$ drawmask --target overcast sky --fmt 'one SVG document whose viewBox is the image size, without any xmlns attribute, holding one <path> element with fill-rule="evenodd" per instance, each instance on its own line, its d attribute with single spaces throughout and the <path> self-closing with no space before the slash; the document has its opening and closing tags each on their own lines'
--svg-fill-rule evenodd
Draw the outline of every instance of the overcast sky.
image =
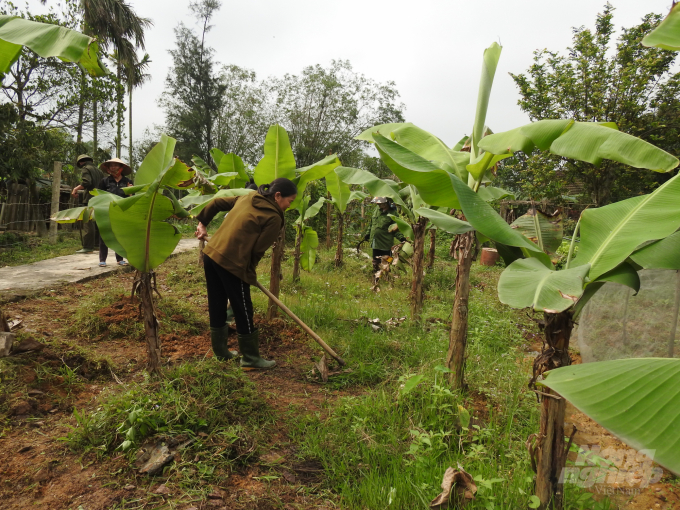
<svg viewBox="0 0 680 510">
<path fill-rule="evenodd" d="M 503 48 L 494 84 L 486 123 L 496 132 L 516 127 L 529 121 L 517 105 L 519 94 L 508 72 L 522 73 L 531 65 L 534 50 L 545 48 L 564 52 L 571 42 L 572 27 L 594 27 L 596 16 L 603 8 L 605 0 L 496 0 L 476 1 L 444 0 L 392 1 L 340 0 L 292 0 L 284 1 L 262 0 L 232 1 L 225 0 L 212 22 L 214 26 L 206 42 L 216 50 L 216 60 L 254 70 L 260 78 L 300 72 L 306 65 L 328 65 L 332 59 L 349 59 L 355 70 L 379 82 L 394 81 L 406 107 L 405 119 L 437 135 L 451 146 L 472 129 L 483 50 L 494 41 L 499 42 Z M 193 28 L 199 28 L 189 10 L 187 0 L 129 0 L 139 15 L 153 19 L 154 27 L 146 32 L 146 48 L 152 60 L 150 72 L 153 78 L 134 94 L 134 136 L 139 137 L 147 126 L 164 123 L 164 114 L 157 105 L 171 61 L 168 51 L 175 43 L 173 29 L 181 21 Z M 648 12 L 667 14 L 671 0 L 612 0 L 615 9 L 614 22 L 617 28 L 634 26 Z"/>
</svg>

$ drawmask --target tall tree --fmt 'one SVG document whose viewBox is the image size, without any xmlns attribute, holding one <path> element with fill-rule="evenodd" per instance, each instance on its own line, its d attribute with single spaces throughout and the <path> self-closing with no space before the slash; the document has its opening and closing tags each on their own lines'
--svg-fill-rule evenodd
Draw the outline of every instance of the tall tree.
<svg viewBox="0 0 680 510">
<path fill-rule="evenodd" d="M 189 161 L 193 155 L 197 155 L 206 161 L 210 161 L 209 152 L 215 145 L 215 123 L 224 104 L 224 95 L 227 87 L 216 70 L 217 63 L 213 59 L 214 49 L 206 45 L 206 35 L 213 28 L 209 23 L 221 4 L 219 0 L 202 0 L 190 3 L 190 9 L 202 27 L 199 35 L 181 22 L 175 29 L 176 46 L 170 53 L 173 59 L 173 65 L 166 79 L 166 88 L 158 103 L 165 111 L 167 128 L 172 137 L 177 139 L 177 151 L 181 160 Z"/>
<path fill-rule="evenodd" d="M 680 75 L 673 72 L 675 53 L 657 48 L 644 48 L 639 41 L 661 21 L 661 16 L 654 14 L 645 15 L 639 24 L 631 28 L 623 28 L 615 46 L 612 40 L 615 30 L 613 19 L 614 8 L 608 3 L 597 17 L 594 30 L 583 27 L 574 29 L 573 42 L 566 55 L 547 50 L 536 51 L 533 65 L 523 74 L 512 74 L 521 94 L 520 107 L 534 121 L 551 118 L 571 118 L 578 121 L 605 122 L 616 123 L 621 131 L 637 136 L 677 155 L 680 129 Z M 536 152 L 521 160 L 503 164 L 499 174 L 504 183 L 530 198 L 556 198 L 567 193 L 566 184 L 575 183 L 581 186 L 587 199 L 599 206 L 633 196 L 649 192 L 668 179 L 668 175 L 653 173 L 640 173 L 621 163 L 606 161 L 597 166 L 587 162 L 570 160 L 550 154 Z"/>
<path fill-rule="evenodd" d="M 272 95 L 274 121 L 286 127 L 288 131 L 298 167 L 307 166 L 334 152 L 345 165 L 351 165 L 362 156 L 366 142 L 354 138 L 373 125 L 403 122 L 403 104 L 397 102 L 399 95 L 394 82 L 378 83 L 354 71 L 349 61 L 333 60 L 328 68 L 318 65 L 306 67 L 299 76 L 287 74 L 281 79 L 271 79 L 268 85 Z"/>
<path fill-rule="evenodd" d="M 125 69 L 126 80 L 128 89 L 129 137 L 128 145 L 129 151 L 129 164 L 134 169 L 132 122 L 132 101 L 134 88 L 139 87 L 152 76 L 145 73 L 151 62 L 149 55 L 145 54 L 141 60 L 137 61 L 136 57 L 134 62 L 128 64 Z"/>
<path fill-rule="evenodd" d="M 153 24 L 149 18 L 139 17 L 130 5 L 123 0 L 80 0 L 80 6 L 83 12 L 84 26 L 84 32 L 97 37 L 100 41 L 103 47 L 111 46 L 117 56 L 117 74 L 119 82 L 122 75 L 122 68 L 127 64 L 132 64 L 136 59 L 135 48 L 144 49 L 144 30 Z M 120 156 L 120 139 L 122 135 L 122 114 L 124 91 L 118 90 L 116 95 L 118 107 L 117 115 L 118 127 L 117 155 Z M 96 153 L 97 147 L 97 100 L 93 102 L 94 122 L 94 147 Z"/>
</svg>

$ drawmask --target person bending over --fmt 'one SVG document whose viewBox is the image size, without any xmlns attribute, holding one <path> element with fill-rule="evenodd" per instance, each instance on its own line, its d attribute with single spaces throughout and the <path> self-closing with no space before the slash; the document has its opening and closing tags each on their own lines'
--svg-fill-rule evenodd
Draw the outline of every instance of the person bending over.
<svg viewBox="0 0 680 510">
<path fill-rule="evenodd" d="M 257 284 L 256 267 L 265 252 L 276 240 L 284 224 L 284 212 L 296 198 L 297 188 L 293 182 L 285 178 L 277 178 L 269 184 L 260 185 L 257 191 L 247 195 L 213 199 L 197 216 L 199 223 L 195 234 L 198 239 L 207 240 L 207 226 L 219 211 L 229 211 L 223 222 L 204 249 L 204 268 L 206 279 L 212 349 L 216 357 L 223 360 L 235 357 L 238 353 L 228 350 L 227 301 L 231 303 L 236 325 L 239 348 L 242 356 L 240 365 L 245 368 L 265 369 L 274 367 L 276 362 L 263 359 L 259 354 L 259 332 L 254 326 L 250 286 Z"/>
</svg>

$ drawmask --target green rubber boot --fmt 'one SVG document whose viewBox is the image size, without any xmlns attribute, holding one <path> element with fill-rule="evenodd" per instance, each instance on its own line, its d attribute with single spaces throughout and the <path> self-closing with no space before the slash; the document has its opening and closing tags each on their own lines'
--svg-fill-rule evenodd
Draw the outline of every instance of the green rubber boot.
<svg viewBox="0 0 680 510">
<path fill-rule="evenodd" d="M 228 350 L 227 346 L 228 330 L 228 324 L 220 328 L 210 328 L 212 349 L 216 358 L 221 361 L 232 359 L 238 355 L 238 352 Z"/>
<path fill-rule="evenodd" d="M 240 363 L 241 367 L 247 370 L 250 369 L 268 369 L 273 368 L 277 363 L 273 360 L 269 361 L 260 357 L 259 352 L 259 331 L 255 330 L 253 333 L 245 335 L 238 334 L 238 338 L 239 348 L 242 354 L 242 357 Z"/>
</svg>

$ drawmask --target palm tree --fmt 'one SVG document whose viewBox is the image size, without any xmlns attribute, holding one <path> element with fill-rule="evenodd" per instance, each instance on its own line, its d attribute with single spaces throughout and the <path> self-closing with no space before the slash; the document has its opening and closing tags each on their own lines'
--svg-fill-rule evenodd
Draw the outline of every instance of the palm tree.
<svg viewBox="0 0 680 510">
<path fill-rule="evenodd" d="M 118 63 L 118 77 L 120 82 L 123 67 L 136 61 L 135 48 L 144 49 L 144 30 L 152 25 L 151 19 L 138 17 L 132 7 L 123 0 L 80 0 L 80 6 L 83 13 L 84 25 L 84 33 L 98 38 L 102 47 L 112 46 L 117 55 Z M 117 156 L 120 157 L 120 146 L 122 115 L 122 93 L 118 93 L 118 104 L 119 102 Z M 95 153 L 97 149 L 97 103 L 96 98 L 93 102 L 93 139 Z"/>
<path fill-rule="evenodd" d="M 134 168 L 132 142 L 132 99 L 133 89 L 140 86 L 152 76 L 145 73 L 151 62 L 149 55 L 145 54 L 143 58 L 139 61 L 134 62 L 126 67 L 126 80 L 128 85 L 129 123 L 129 165 Z"/>
</svg>

